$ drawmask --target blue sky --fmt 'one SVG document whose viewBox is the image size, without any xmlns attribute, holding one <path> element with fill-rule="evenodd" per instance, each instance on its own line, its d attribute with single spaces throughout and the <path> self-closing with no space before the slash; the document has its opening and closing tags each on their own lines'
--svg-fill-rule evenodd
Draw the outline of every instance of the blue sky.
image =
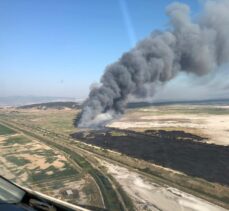
<svg viewBox="0 0 229 211">
<path fill-rule="evenodd" d="M 0 0 L 0 96 L 12 96 L 17 95 L 24 96 L 28 95 L 45 96 L 86 97 L 91 83 L 98 82 L 106 66 L 115 61 L 121 56 L 123 52 L 128 51 L 138 40 L 142 39 L 156 29 L 166 29 L 168 20 L 165 14 L 165 6 L 174 1 L 168 0 L 162 0 L 158 1 L 154 0 Z M 198 0 L 182 0 L 178 1 L 189 4 L 193 13 L 197 13 L 200 8 Z"/>
</svg>

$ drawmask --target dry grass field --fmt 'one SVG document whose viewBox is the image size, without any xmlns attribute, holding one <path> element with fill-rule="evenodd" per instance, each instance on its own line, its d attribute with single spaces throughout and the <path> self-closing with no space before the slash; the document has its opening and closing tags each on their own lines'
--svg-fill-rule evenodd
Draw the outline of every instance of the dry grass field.
<svg viewBox="0 0 229 211">
<path fill-rule="evenodd" d="M 13 109 L 5 109 L 1 110 L 0 115 L 5 115 L 5 117 L 9 118 L 12 120 L 17 121 L 20 123 L 30 124 L 32 126 L 37 127 L 41 127 L 48 130 L 61 134 L 65 134 L 68 135 L 73 132 L 77 130 L 75 128 L 73 125 L 73 121 L 75 117 L 75 116 L 79 111 L 80 110 L 72 109 L 64 109 L 60 110 L 56 109 L 49 109 L 45 110 L 37 109 L 17 109 L 11 108 Z"/>
</svg>

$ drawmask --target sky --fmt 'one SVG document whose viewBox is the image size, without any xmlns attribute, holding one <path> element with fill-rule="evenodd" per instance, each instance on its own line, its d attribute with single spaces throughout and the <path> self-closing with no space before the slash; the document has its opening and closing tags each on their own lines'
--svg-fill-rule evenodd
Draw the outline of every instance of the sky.
<svg viewBox="0 0 229 211">
<path fill-rule="evenodd" d="M 122 54 L 130 49 L 140 40 L 147 36 L 155 29 L 163 30 L 168 27 L 168 19 L 165 14 L 165 7 L 174 1 L 168 0 L 162 0 L 158 1 L 154 0 L 0 0 L 0 97 L 9 96 L 52 96 L 85 98 L 89 92 L 91 84 L 98 82 L 106 66 L 116 61 Z M 191 8 L 193 17 L 202 8 L 199 0 L 181 0 L 179 1 L 188 4 Z M 179 89 L 179 80 L 189 83 L 189 79 L 181 76 L 169 85 L 168 91 L 172 89 Z"/>
</svg>

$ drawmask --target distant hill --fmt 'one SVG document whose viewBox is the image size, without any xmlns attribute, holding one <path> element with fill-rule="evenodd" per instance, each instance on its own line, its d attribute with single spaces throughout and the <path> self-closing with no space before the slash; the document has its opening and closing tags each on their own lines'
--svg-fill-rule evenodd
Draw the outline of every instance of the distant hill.
<svg viewBox="0 0 229 211">
<path fill-rule="evenodd" d="M 2 107 L 6 106 L 15 107 L 22 106 L 26 105 L 43 103 L 52 102 L 79 102 L 83 100 L 81 99 L 79 99 L 67 97 L 54 97 L 36 96 L 10 96 L 6 97 L 0 97 L 0 108 L 2 105 Z"/>
<path fill-rule="evenodd" d="M 206 100 L 197 100 L 177 101 L 170 101 L 150 102 L 134 102 L 128 103 L 127 108 L 137 108 L 153 106 L 170 105 L 180 105 L 184 104 L 195 105 L 229 105 L 229 99 L 210 99 Z M 22 109 L 34 108 L 39 109 L 43 109 L 43 110 L 52 108 L 59 109 L 69 108 L 72 109 L 81 109 L 82 105 L 82 103 L 81 102 L 67 101 L 55 101 L 55 102 L 35 103 L 30 104 L 16 107 Z"/>
<path fill-rule="evenodd" d="M 47 103 L 42 103 L 26 105 L 17 107 L 17 108 L 22 109 L 30 109 L 32 108 L 44 110 L 49 109 L 63 109 L 67 108 L 72 109 L 79 109 L 81 108 L 81 104 L 77 102 L 49 102 Z"/>
</svg>

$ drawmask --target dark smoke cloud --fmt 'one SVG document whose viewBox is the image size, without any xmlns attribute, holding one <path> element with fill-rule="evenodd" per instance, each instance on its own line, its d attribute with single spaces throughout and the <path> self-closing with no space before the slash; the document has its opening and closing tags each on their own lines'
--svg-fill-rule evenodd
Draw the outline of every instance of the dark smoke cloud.
<svg viewBox="0 0 229 211">
<path fill-rule="evenodd" d="M 137 44 L 135 48 L 126 53 L 116 62 L 107 67 L 104 74 L 101 79 L 101 85 L 91 90 L 88 98 L 85 102 L 80 116 L 75 124 L 80 127 L 95 127 L 100 125 L 104 125 L 107 121 L 124 112 L 124 110 L 130 95 L 143 98 L 154 94 L 155 88 L 174 78 L 179 73 L 183 71 L 187 73 L 191 73 L 200 76 L 205 75 L 213 71 L 217 71 L 218 67 L 223 64 L 229 62 L 229 0 L 219 0 L 215 1 L 207 1 L 204 6 L 204 11 L 194 22 L 190 17 L 190 9 L 186 4 L 174 3 L 167 7 L 166 12 L 170 19 L 170 28 L 165 32 L 158 31 L 154 32 L 148 37 Z"/>
</svg>

